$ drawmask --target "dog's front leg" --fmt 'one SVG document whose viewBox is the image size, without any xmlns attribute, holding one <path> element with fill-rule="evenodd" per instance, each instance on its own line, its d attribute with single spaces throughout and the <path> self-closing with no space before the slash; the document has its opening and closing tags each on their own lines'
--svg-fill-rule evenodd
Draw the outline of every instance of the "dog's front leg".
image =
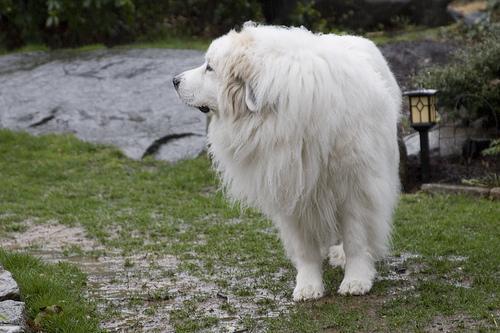
<svg viewBox="0 0 500 333">
<path fill-rule="evenodd" d="M 324 288 L 322 278 L 322 258 L 319 243 L 315 240 L 305 231 L 306 229 L 301 227 L 300 223 L 292 217 L 282 217 L 276 222 L 280 231 L 280 236 L 284 244 L 285 249 L 288 256 L 291 260 L 297 270 L 296 286 L 293 292 L 293 297 L 294 301 L 303 301 L 313 299 L 317 299 L 323 296 L 324 292 Z"/>
</svg>

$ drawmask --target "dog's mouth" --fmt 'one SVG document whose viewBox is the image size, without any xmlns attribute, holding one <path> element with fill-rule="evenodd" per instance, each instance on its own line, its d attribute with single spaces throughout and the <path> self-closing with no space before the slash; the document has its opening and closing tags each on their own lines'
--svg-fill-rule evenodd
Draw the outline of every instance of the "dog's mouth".
<svg viewBox="0 0 500 333">
<path fill-rule="evenodd" d="M 202 106 L 198 107 L 199 110 L 204 113 L 208 113 L 210 111 L 209 107 L 205 106 Z"/>
</svg>

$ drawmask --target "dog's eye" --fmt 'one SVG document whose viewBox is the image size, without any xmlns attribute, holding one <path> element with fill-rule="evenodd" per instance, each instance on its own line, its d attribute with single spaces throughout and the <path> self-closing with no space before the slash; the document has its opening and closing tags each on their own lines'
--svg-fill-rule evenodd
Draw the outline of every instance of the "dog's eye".
<svg viewBox="0 0 500 333">
<path fill-rule="evenodd" d="M 208 64 L 207 63 L 206 70 L 207 71 L 213 71 L 213 68 Z"/>
</svg>

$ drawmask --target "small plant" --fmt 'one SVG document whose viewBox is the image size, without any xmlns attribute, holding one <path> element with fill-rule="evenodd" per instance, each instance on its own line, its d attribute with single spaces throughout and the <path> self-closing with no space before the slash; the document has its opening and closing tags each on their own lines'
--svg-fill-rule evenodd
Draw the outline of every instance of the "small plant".
<svg viewBox="0 0 500 333">
<path fill-rule="evenodd" d="M 439 103 L 451 117 L 458 116 L 458 101 L 463 100 L 466 113 L 465 118 L 473 120 L 483 117 L 489 118 L 491 124 L 495 123 L 495 118 L 499 118 L 500 99 L 500 26 L 490 27 L 481 43 L 466 48 L 461 52 L 457 54 L 456 61 L 444 67 L 434 67 L 417 75 L 413 80 L 416 87 L 430 87 L 440 90 Z"/>
<path fill-rule="evenodd" d="M 126 258 L 124 262 L 124 267 L 126 268 L 130 268 L 134 266 L 134 262 L 129 258 Z"/>
<path fill-rule="evenodd" d="M 0 48 L 12 49 L 19 48 L 29 43 L 42 43 L 52 48 L 69 47 L 99 43 L 110 45 L 140 40 L 155 39 L 172 36 L 187 36 L 212 37 L 223 33 L 248 20 L 260 21 L 262 17 L 261 4 L 256 0 L 223 0 L 219 1 L 201 0 L 180 1 L 170 0 L 161 1 L 139 0 L 58 0 L 34 1 L 0 0 Z"/>
<path fill-rule="evenodd" d="M 299 1 L 290 16 L 290 24 L 297 26 L 305 26 L 315 31 L 325 31 L 327 23 L 320 13 L 314 6 L 314 2 Z"/>
<path fill-rule="evenodd" d="M 490 187 L 500 187 L 500 175 L 498 174 L 492 173 L 483 177 L 477 178 L 467 179 L 463 179 L 461 184 L 473 186 Z"/>
<path fill-rule="evenodd" d="M 482 151 L 483 156 L 495 156 L 500 155 L 500 139 L 496 139 L 491 142 L 490 147 Z"/>
</svg>

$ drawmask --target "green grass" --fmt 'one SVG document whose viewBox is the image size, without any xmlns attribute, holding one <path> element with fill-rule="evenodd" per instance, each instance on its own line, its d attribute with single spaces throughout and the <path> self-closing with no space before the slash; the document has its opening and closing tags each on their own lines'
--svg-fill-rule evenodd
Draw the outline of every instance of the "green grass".
<svg viewBox="0 0 500 333">
<path fill-rule="evenodd" d="M 205 51 L 211 43 L 209 39 L 194 37 L 166 37 L 161 39 L 148 41 L 139 41 L 129 44 L 119 45 L 108 49 L 131 49 L 142 48 L 190 49 Z M 11 53 L 36 52 L 37 51 L 47 51 L 51 50 L 44 44 L 30 43 L 20 48 L 12 50 L 7 50 L 0 48 L 0 55 Z M 76 53 L 94 51 L 109 48 L 103 44 L 90 44 L 74 48 L 68 48 L 58 49 L 56 50 L 68 53 Z"/>
<path fill-rule="evenodd" d="M 84 143 L 68 135 L 49 135 L 36 137 L 0 129 L 0 239 L 8 237 L 11 232 L 22 232 L 28 219 L 40 224 L 50 220 L 69 225 L 82 225 L 90 236 L 109 249 L 118 249 L 124 253 L 150 253 L 175 255 L 180 263 L 178 269 L 216 285 L 231 301 L 221 304 L 221 310 L 237 316 L 239 310 L 233 299 L 245 300 L 256 307 L 258 316 L 243 316 L 239 324 L 256 332 L 375 332 L 424 331 L 436 317 L 441 317 L 451 322 L 459 315 L 473 322 L 473 330 L 465 324 L 452 327 L 456 331 L 493 331 L 499 319 L 500 203 L 487 200 L 457 196 L 404 195 L 397 211 L 393 241 L 393 254 L 411 253 L 420 255 L 407 261 L 408 279 L 397 281 L 388 280 L 378 281 L 370 295 L 363 297 L 341 297 L 336 294 L 343 272 L 325 266 L 326 297 L 318 301 L 287 306 L 288 310 L 275 317 L 267 316 L 272 311 L 281 311 L 279 299 L 290 300 L 294 276 L 293 268 L 284 255 L 282 247 L 270 222 L 257 213 L 228 206 L 221 194 L 216 191 L 217 182 L 205 156 L 173 165 L 155 160 L 131 161 L 113 148 Z M 208 295 L 197 295 L 183 302 L 169 317 L 177 332 L 190 332 L 218 327 L 221 321 L 217 316 L 204 312 L 199 306 L 207 300 Z M 42 271 L 53 272 L 62 266 L 80 278 L 76 280 L 63 270 L 53 282 L 57 286 L 81 296 L 84 278 L 71 266 L 23 265 L 7 264 L 16 254 L 2 252 L 0 260 L 18 276 L 28 275 L 33 266 Z M 27 298 L 37 298 L 48 291 L 31 279 L 19 278 L 20 283 Z M 154 301 L 172 300 L 176 296 L 165 289 L 149 296 Z M 381 276 L 386 276 L 394 269 L 386 264 L 380 264 Z M 28 303 L 30 317 L 35 314 L 40 303 Z M 96 318 L 92 306 L 81 310 Z M 261 290 L 267 290 L 272 297 L 258 297 Z M 464 256 L 464 260 L 450 260 L 448 256 Z M 126 261 L 124 266 L 135 267 L 136 261 Z M 82 255 L 80 248 L 67 250 Z M 69 281 L 78 281 L 77 286 L 69 285 Z M 147 311 L 154 313 L 155 307 L 151 306 Z M 59 302 L 57 298 L 43 303 Z"/>
<path fill-rule="evenodd" d="M 162 39 L 150 41 L 141 41 L 134 43 L 126 45 L 119 47 L 128 48 L 157 48 L 180 49 L 192 49 L 205 51 L 210 44 L 211 40 L 207 38 L 202 38 L 194 37 L 188 38 L 184 37 L 171 37 Z"/>
<path fill-rule="evenodd" d="M 454 29 L 456 25 L 454 23 L 453 25 L 447 26 L 430 28 L 416 27 L 408 27 L 407 29 L 400 31 L 393 31 L 389 32 L 381 31 L 369 32 L 364 35 L 373 41 L 378 45 L 397 42 L 407 42 L 423 40 L 436 40 L 445 39 L 449 31 Z"/>
<path fill-rule="evenodd" d="M 74 266 L 63 263 L 48 265 L 37 259 L 25 254 L 9 253 L 0 248 L 0 263 L 13 274 L 13 276 L 20 286 L 22 296 L 22 300 L 26 302 L 30 327 L 38 331 L 51 332 L 70 332 L 77 333 L 100 332 L 98 318 L 94 305 L 83 297 L 83 293 L 86 283 L 86 276 Z M 40 312 L 41 308 L 58 304 L 63 309 L 60 313 L 46 315 L 36 326 L 33 321 Z"/>
</svg>

